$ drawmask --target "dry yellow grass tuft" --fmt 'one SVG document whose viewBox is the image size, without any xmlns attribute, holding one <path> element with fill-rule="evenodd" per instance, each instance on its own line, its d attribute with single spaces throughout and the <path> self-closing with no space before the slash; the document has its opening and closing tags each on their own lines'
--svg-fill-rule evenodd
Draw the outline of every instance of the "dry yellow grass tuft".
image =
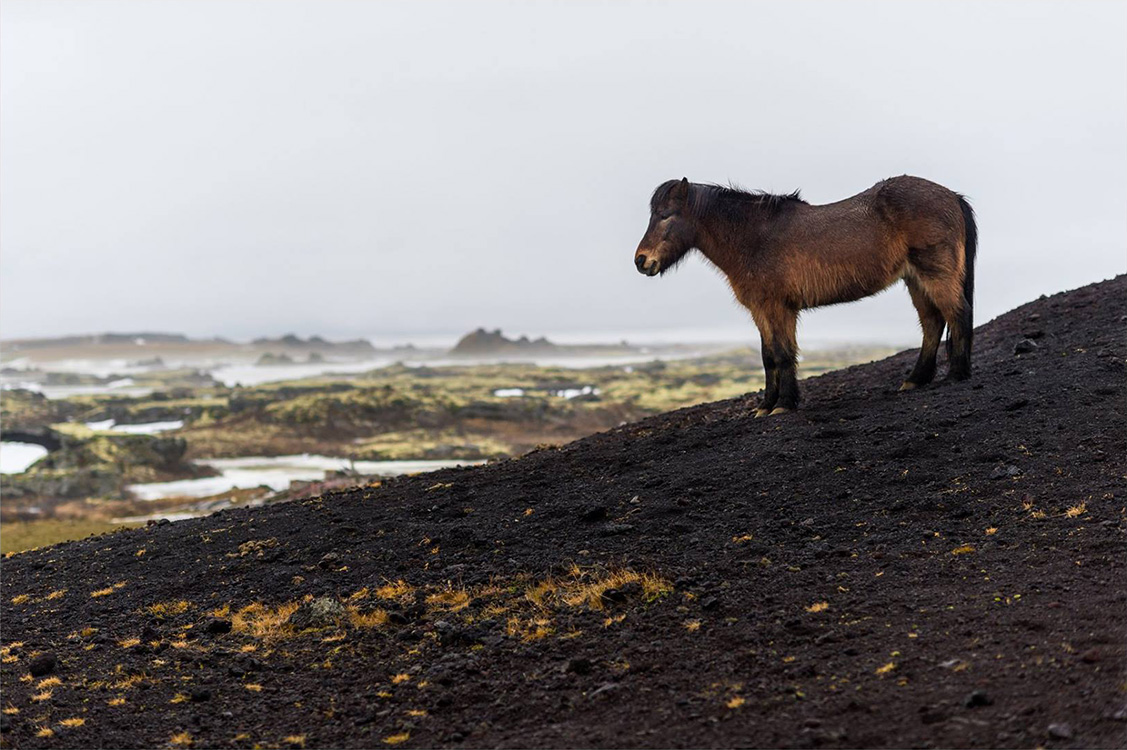
<svg viewBox="0 0 1127 750">
<path fill-rule="evenodd" d="M 428 711 L 421 709 L 410 709 L 406 712 L 408 716 L 419 718 L 427 716 Z"/>
<path fill-rule="evenodd" d="M 825 611 L 829 609 L 829 603 L 825 601 L 820 601 L 814 603 L 806 608 L 806 611 L 812 613 L 816 613 Z"/>
<path fill-rule="evenodd" d="M 630 570 L 620 570 L 602 576 L 596 575 L 593 581 L 586 583 L 578 582 L 566 592 L 563 598 L 566 603 L 573 606 L 585 604 L 591 609 L 600 610 L 604 605 L 603 595 L 612 589 L 617 589 L 631 583 L 641 584 L 644 601 L 650 602 L 670 592 L 673 588 L 670 582 L 659 576 L 647 573 L 640 573 Z"/>
<path fill-rule="evenodd" d="M 178 693 L 168 702 L 171 704 L 177 704 L 187 702 L 189 701 L 189 695 L 182 693 Z"/>
<path fill-rule="evenodd" d="M 305 747 L 306 737 L 305 735 L 291 735 L 286 737 L 282 741 L 283 743 L 300 747 Z"/>
<path fill-rule="evenodd" d="M 966 544 L 951 550 L 951 555 L 958 555 L 974 553 L 976 548 L 972 545 Z"/>
<path fill-rule="evenodd" d="M 144 608 L 145 612 L 154 617 L 162 619 L 179 615 L 185 613 L 190 607 L 190 602 L 182 600 L 178 601 L 168 601 L 155 603 Z"/>
<path fill-rule="evenodd" d="M 735 696 L 726 703 L 727 708 L 731 709 L 735 709 L 741 707 L 746 703 L 745 699 L 741 696 Z"/>
<path fill-rule="evenodd" d="M 52 692 L 50 690 L 46 690 L 32 696 L 31 700 L 39 702 L 50 700 L 52 696 Z"/>
<path fill-rule="evenodd" d="M 370 591 L 368 587 L 364 587 L 347 597 L 346 601 L 351 602 L 355 602 L 363 600 L 369 597 Z"/>
<path fill-rule="evenodd" d="M 127 638 L 118 641 L 118 645 L 122 648 L 126 648 L 126 649 L 134 647 L 140 644 L 141 642 L 139 638 Z"/>
<path fill-rule="evenodd" d="M 509 618 L 506 625 L 506 633 L 511 637 L 518 637 L 525 642 L 530 642 L 546 638 L 554 632 L 551 619 L 546 617 L 535 617 L 528 619 L 524 619 L 515 616 Z"/>
<path fill-rule="evenodd" d="M 471 603 L 471 598 L 468 592 L 463 589 L 459 589 L 447 588 L 447 589 L 431 594 L 426 597 L 426 604 L 432 607 L 445 609 L 452 612 L 461 610 L 467 607 Z"/>
<path fill-rule="evenodd" d="M 251 604 L 235 612 L 232 618 L 232 631 L 245 634 L 264 640 L 273 640 L 293 635 L 293 628 L 288 622 L 289 618 L 300 606 L 300 602 L 288 602 L 272 609 L 261 603 Z"/>
<path fill-rule="evenodd" d="M 524 599 L 541 609 L 547 609 L 560 604 L 575 607 L 584 605 L 594 610 L 602 610 L 605 605 L 604 593 L 635 583 L 640 585 L 644 602 L 651 602 L 672 591 L 672 585 L 662 577 L 653 574 L 637 572 L 629 569 L 613 571 L 584 570 L 574 565 L 565 579 L 547 579 L 537 583 L 525 590 Z"/>
<path fill-rule="evenodd" d="M 391 582 L 377 589 L 376 596 L 382 599 L 397 599 L 413 593 L 414 588 L 401 579 L 394 582 Z"/>
<path fill-rule="evenodd" d="M 408 732 L 404 732 L 392 735 L 384 737 L 383 741 L 385 744 L 392 745 L 400 744 L 407 741 L 410 736 Z"/>
<path fill-rule="evenodd" d="M 135 687 L 144 681 L 144 676 L 139 674 L 130 675 L 123 678 L 110 686 L 112 689 L 121 690 L 127 690 Z"/>
<path fill-rule="evenodd" d="M 126 702 L 124 698 L 119 697 L 109 700 L 107 703 L 108 706 L 116 707 L 124 705 Z"/>
<path fill-rule="evenodd" d="M 391 681 L 394 684 L 400 684 L 406 682 L 410 680 L 410 675 L 405 673 L 400 673 L 392 676 Z"/>
<path fill-rule="evenodd" d="M 684 628 L 690 632 L 695 632 L 700 630 L 701 624 L 701 620 L 692 620 L 684 622 Z"/>
<path fill-rule="evenodd" d="M 988 535 L 993 535 L 997 533 L 998 529 L 997 527 L 992 527 L 985 529 L 985 534 Z"/>
<path fill-rule="evenodd" d="M 1070 518 L 1074 518 L 1084 514 L 1087 510 L 1086 503 L 1082 502 L 1070 507 L 1065 511 L 1064 515 Z"/>
<path fill-rule="evenodd" d="M 22 594 L 14 597 L 10 600 L 12 604 L 21 605 L 30 601 L 31 597 L 27 594 Z"/>
<path fill-rule="evenodd" d="M 54 734 L 53 730 L 47 727 L 41 727 L 36 732 L 35 736 L 41 738 L 51 738 Z"/>
<path fill-rule="evenodd" d="M 40 680 L 36 685 L 36 689 L 42 690 L 61 685 L 63 684 L 61 679 L 57 677 L 50 677 Z"/>
<path fill-rule="evenodd" d="M 70 718 L 61 720 L 60 723 L 63 726 L 69 728 L 75 728 L 83 726 L 85 723 L 85 719 L 76 717 L 77 718 Z"/>
<path fill-rule="evenodd" d="M 194 740 L 188 732 L 181 732 L 173 735 L 169 740 L 169 744 L 176 747 L 189 747 L 193 744 Z"/>
<path fill-rule="evenodd" d="M 261 684 L 255 684 L 251 683 L 249 684 L 245 684 L 244 687 L 247 690 L 253 692 L 261 692 L 263 688 Z"/>
<path fill-rule="evenodd" d="M 2 713 L 6 715 L 14 715 L 19 713 L 19 708 L 14 706 L 8 706 L 2 709 Z"/>
<path fill-rule="evenodd" d="M 896 669 L 896 665 L 894 662 L 889 662 L 884 665 L 880 667 L 875 670 L 875 674 L 880 675 L 884 675 L 889 673 Z"/>
<path fill-rule="evenodd" d="M 356 628 L 371 628 L 386 625 L 389 619 L 388 613 L 382 609 L 378 609 L 366 611 L 360 611 L 356 606 L 348 606 L 346 609 L 348 613 L 348 618 L 351 625 Z"/>
</svg>

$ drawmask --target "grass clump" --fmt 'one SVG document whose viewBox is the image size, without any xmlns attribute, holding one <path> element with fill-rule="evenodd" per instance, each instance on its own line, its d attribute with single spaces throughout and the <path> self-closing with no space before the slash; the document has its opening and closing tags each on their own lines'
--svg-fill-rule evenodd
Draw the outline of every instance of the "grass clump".
<svg viewBox="0 0 1127 750">
<path fill-rule="evenodd" d="M 242 608 L 233 614 L 231 618 L 233 632 L 242 633 L 261 640 L 275 640 L 293 635 L 295 629 L 289 623 L 289 618 L 300 606 L 300 602 L 288 602 L 275 607 L 268 607 L 261 603 L 255 603 Z"/>
</svg>

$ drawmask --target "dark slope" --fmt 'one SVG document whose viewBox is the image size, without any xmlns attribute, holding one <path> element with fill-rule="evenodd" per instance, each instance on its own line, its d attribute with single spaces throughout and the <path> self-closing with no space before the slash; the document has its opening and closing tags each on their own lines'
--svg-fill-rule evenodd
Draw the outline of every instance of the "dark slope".
<svg viewBox="0 0 1127 750">
<path fill-rule="evenodd" d="M 690 408 L 494 466 L 435 473 L 286 506 L 240 511 L 73 543 L 8 558 L 2 564 L 5 746 L 293 746 L 463 745 L 468 746 L 1125 746 L 1126 516 L 1124 407 L 1127 276 L 1025 305 L 978 329 L 973 381 L 896 394 L 913 352 L 806 381 L 804 410 L 784 417 L 752 420 L 750 397 Z M 329 615 L 318 629 L 277 628 L 259 636 L 242 629 L 258 610 L 245 611 L 234 632 L 207 634 L 210 612 L 262 603 L 268 610 L 307 597 L 344 602 L 373 627 Z M 57 685 L 23 677 L 38 650 L 58 655 Z M 669 582 L 620 580 L 601 598 L 596 583 L 608 572 L 648 572 Z M 376 588 L 401 578 L 415 590 L 382 600 Z M 1035 336 L 1037 350 L 1015 356 L 1014 343 Z"/>
</svg>

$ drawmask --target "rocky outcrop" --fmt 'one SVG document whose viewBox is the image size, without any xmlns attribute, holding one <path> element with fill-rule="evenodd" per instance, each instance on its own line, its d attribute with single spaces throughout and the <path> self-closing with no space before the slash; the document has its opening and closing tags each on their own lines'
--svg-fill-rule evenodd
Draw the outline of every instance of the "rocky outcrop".
<svg viewBox="0 0 1127 750">
<path fill-rule="evenodd" d="M 483 328 L 478 329 L 462 337 L 450 353 L 456 356 L 485 356 L 510 353 L 543 352 L 554 350 L 558 347 L 543 336 L 533 340 L 525 336 L 515 339 L 506 338 L 499 328 L 489 332 Z"/>
</svg>

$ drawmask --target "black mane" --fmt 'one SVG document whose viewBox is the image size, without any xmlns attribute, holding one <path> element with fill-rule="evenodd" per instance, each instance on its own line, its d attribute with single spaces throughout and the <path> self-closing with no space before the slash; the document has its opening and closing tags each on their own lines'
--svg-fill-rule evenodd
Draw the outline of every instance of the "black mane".
<svg viewBox="0 0 1127 750">
<path fill-rule="evenodd" d="M 746 218 L 748 208 L 759 208 L 765 210 L 769 215 L 773 215 L 794 204 L 806 204 L 798 190 L 787 194 L 773 194 L 762 191 L 748 191 L 735 186 L 724 186 L 716 184 L 695 184 L 690 184 L 690 211 L 695 215 L 704 217 L 712 215 L 737 220 Z M 651 211 L 655 210 L 667 200 L 673 188 L 678 184 L 679 180 L 671 180 L 657 187 L 651 199 Z"/>
</svg>

